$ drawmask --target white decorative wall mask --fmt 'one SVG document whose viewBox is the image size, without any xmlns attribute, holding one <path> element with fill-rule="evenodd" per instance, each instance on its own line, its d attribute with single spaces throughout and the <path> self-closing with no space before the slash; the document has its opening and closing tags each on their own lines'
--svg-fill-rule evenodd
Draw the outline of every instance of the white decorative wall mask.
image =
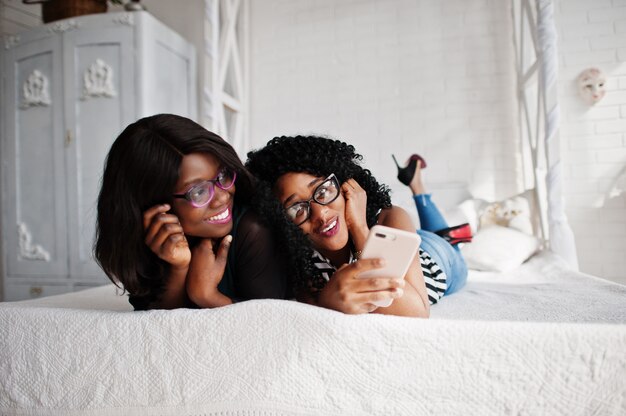
<svg viewBox="0 0 626 416">
<path fill-rule="evenodd" d="M 116 97 L 116 92 L 113 83 L 113 69 L 101 59 L 96 59 L 96 61 L 87 68 L 83 77 L 83 94 L 82 99 L 84 100 L 90 97 Z"/>
<path fill-rule="evenodd" d="M 48 79 L 38 70 L 34 70 L 25 81 L 22 88 L 23 94 L 21 108 L 25 109 L 34 106 L 47 106 L 51 104 L 48 86 Z"/>
<path fill-rule="evenodd" d="M 590 105 L 596 104 L 598 102 L 606 95 L 606 78 L 603 72 L 597 68 L 589 68 L 581 72 L 577 79 L 578 90 L 580 95 L 585 102 Z"/>
</svg>

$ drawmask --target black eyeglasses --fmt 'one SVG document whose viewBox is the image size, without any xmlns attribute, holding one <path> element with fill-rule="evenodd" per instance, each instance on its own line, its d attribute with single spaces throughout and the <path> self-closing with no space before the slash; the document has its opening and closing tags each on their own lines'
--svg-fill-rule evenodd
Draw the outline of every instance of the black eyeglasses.
<svg viewBox="0 0 626 416">
<path fill-rule="evenodd" d="M 183 198 L 190 202 L 193 206 L 197 208 L 205 206 L 211 201 L 215 193 L 215 186 L 217 186 L 221 189 L 226 190 L 230 189 L 234 185 L 236 178 L 236 173 L 234 170 L 227 168 L 222 168 L 214 179 L 204 181 L 195 185 L 183 194 L 174 194 L 174 198 Z"/>
<path fill-rule="evenodd" d="M 338 180 L 334 174 L 332 174 L 319 185 L 315 189 L 311 198 L 306 201 L 301 201 L 291 205 L 284 210 L 287 216 L 294 224 L 299 226 L 308 220 L 310 216 L 310 205 L 312 201 L 320 205 L 326 205 L 331 203 L 336 200 L 339 195 L 340 191 Z"/>
</svg>

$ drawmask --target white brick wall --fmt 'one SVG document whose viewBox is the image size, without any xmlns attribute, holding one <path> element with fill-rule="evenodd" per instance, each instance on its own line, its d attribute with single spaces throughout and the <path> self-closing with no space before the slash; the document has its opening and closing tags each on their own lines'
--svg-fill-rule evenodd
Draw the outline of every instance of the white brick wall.
<svg viewBox="0 0 626 416">
<path fill-rule="evenodd" d="M 340 138 L 354 144 L 376 176 L 393 187 L 395 202 L 412 208 L 408 191 L 396 180 L 391 153 L 403 160 L 416 151 L 428 158 L 429 166 L 425 173 L 430 183 L 455 182 L 469 183 L 474 195 L 487 198 L 498 198 L 518 192 L 517 174 L 519 161 L 516 155 L 515 93 L 510 10 L 508 3 L 500 0 L 391 1 L 301 0 L 266 0 L 251 2 L 251 147 L 260 147 L 274 136 L 316 133 Z"/>
<path fill-rule="evenodd" d="M 565 165 L 565 196 L 567 213 L 575 234 L 581 269 L 585 272 L 626 283 L 626 193 L 610 199 L 609 192 L 616 177 L 626 164 L 626 0 L 556 0 L 556 22 L 559 35 L 560 67 L 560 88 L 559 97 L 563 114 L 561 132 L 562 148 Z M 575 79 L 581 71 L 592 66 L 600 67 L 608 77 L 607 94 L 601 102 L 591 107 L 584 105 L 576 94 Z"/>
<path fill-rule="evenodd" d="M 408 207 L 405 191 L 396 181 L 389 154 L 393 152 L 403 158 L 415 151 L 425 155 L 430 163 L 426 179 L 432 183 L 456 181 L 468 183 L 476 197 L 499 198 L 519 191 L 518 175 L 520 168 L 517 153 L 510 3 L 496 0 L 395 1 L 295 0 L 252 1 L 251 144 L 258 148 L 274 135 L 318 133 L 331 135 L 354 143 L 376 175 L 394 188 L 394 200 Z M 559 98 L 563 106 L 562 145 L 565 162 L 565 192 L 567 211 L 575 232 L 582 271 L 626 283 L 626 196 L 609 199 L 606 193 L 626 159 L 626 0 L 556 0 L 561 73 Z M 588 66 L 600 66 L 609 76 L 609 92 L 602 102 L 591 109 L 582 105 L 574 93 L 574 78 Z"/>
</svg>

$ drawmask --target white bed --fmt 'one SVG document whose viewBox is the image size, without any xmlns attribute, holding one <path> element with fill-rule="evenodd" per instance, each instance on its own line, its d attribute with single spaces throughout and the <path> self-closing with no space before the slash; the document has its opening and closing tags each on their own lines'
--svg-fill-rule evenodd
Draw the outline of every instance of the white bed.
<svg viewBox="0 0 626 416">
<path fill-rule="evenodd" d="M 432 307 L 432 320 L 370 315 L 352 316 L 289 301 L 251 301 L 213 310 L 191 310 L 132 312 L 126 298 L 117 295 L 112 285 L 80 292 L 29 301 L 0 304 L 0 375 L 0 415 L 99 415 L 118 414 L 147 415 L 258 415 L 293 414 L 356 415 L 473 414 L 626 415 L 626 287 L 569 270 L 563 261 L 548 253 L 542 253 L 508 274 L 471 272 L 467 288 Z"/>
</svg>

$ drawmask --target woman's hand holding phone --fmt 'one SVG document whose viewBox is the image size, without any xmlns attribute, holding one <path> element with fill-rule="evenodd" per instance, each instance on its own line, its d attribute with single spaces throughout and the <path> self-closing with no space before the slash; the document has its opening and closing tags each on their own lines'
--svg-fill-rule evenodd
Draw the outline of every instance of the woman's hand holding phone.
<svg viewBox="0 0 626 416">
<path fill-rule="evenodd" d="M 420 238 L 417 234 L 393 228 L 380 225 L 375 225 L 371 230 L 362 252 L 362 259 L 375 258 L 384 258 L 386 262 L 385 266 L 378 269 L 363 272 L 359 277 L 362 279 L 375 279 L 383 277 L 389 277 L 404 280 L 406 274 L 418 251 L 420 242 Z M 374 303 L 378 306 L 383 307 L 389 307 L 394 299 L 387 299 L 387 300 Z"/>
<path fill-rule="evenodd" d="M 387 302 L 402 296 L 405 283 L 403 279 L 386 278 L 382 277 L 369 279 L 358 279 L 359 274 L 384 267 L 384 259 L 363 259 L 354 263 L 344 265 L 336 271 L 319 294 L 317 305 L 350 314 L 368 313 L 378 309 L 376 303 Z"/>
</svg>

